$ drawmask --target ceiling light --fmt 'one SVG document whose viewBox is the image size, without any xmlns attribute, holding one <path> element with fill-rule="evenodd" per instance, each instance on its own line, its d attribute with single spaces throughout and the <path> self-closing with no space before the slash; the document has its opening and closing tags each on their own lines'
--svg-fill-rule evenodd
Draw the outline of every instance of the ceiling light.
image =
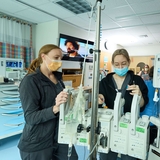
<svg viewBox="0 0 160 160">
<path fill-rule="evenodd" d="M 145 38 L 149 36 L 147 35 L 141 35 L 138 37 L 143 38 Z"/>
<path fill-rule="evenodd" d="M 75 1 L 71 0 L 73 1 L 69 0 L 59 0 L 55 2 L 52 3 L 55 3 L 68 10 L 76 14 L 79 14 L 89 12 L 91 11 L 91 7 L 87 1 L 85 0 L 73 0 Z"/>
</svg>

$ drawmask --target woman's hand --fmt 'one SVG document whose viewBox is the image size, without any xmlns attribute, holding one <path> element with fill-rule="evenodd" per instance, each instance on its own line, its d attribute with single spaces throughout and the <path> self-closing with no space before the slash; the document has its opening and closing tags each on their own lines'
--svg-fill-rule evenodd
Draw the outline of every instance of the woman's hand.
<svg viewBox="0 0 160 160">
<path fill-rule="evenodd" d="M 134 85 L 128 85 L 128 86 L 127 90 L 132 92 L 130 92 L 131 95 L 138 94 L 140 96 L 142 96 L 142 94 L 138 85 L 132 84 Z"/>
<path fill-rule="evenodd" d="M 53 107 L 53 111 L 55 115 L 57 112 L 59 112 L 60 108 L 60 105 L 63 103 L 67 102 L 68 97 L 68 93 L 64 91 L 61 91 L 57 96 L 55 100 L 55 105 Z"/>
<path fill-rule="evenodd" d="M 68 93 L 64 91 L 61 91 L 57 96 L 55 100 L 55 105 L 59 106 L 61 104 L 66 102 L 68 98 Z"/>
<path fill-rule="evenodd" d="M 138 85 L 132 84 L 134 85 L 128 85 L 128 86 L 127 90 L 132 92 L 129 93 L 132 95 L 137 94 L 141 97 L 140 100 L 140 106 L 141 108 L 144 104 L 144 99 L 143 99 L 141 91 Z"/>
<path fill-rule="evenodd" d="M 103 95 L 101 94 L 99 94 L 98 97 L 98 104 L 103 104 L 105 100 Z"/>
</svg>

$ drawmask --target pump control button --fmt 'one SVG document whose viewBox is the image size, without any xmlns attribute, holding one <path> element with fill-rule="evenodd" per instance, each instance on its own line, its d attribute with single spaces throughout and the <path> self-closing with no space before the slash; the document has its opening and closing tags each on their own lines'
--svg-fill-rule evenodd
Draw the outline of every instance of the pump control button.
<svg viewBox="0 0 160 160">
<path fill-rule="evenodd" d="M 139 125 L 144 127 L 145 126 L 145 122 L 142 122 L 142 120 L 139 124 Z"/>
<path fill-rule="evenodd" d="M 149 116 L 145 115 L 143 115 L 142 118 L 143 121 L 145 122 L 149 121 Z"/>
</svg>

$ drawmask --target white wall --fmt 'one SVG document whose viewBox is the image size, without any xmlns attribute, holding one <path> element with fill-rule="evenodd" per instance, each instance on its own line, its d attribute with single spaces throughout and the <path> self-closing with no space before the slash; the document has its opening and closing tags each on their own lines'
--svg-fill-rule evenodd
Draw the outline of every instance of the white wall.
<svg viewBox="0 0 160 160">
<path fill-rule="evenodd" d="M 58 20 L 54 21 L 45 23 L 37 24 L 37 25 L 33 27 L 33 45 L 35 56 L 36 58 L 38 55 L 39 49 L 44 45 L 50 43 L 58 45 L 59 43 L 59 35 L 60 33 L 87 40 L 92 41 L 94 41 L 95 38 L 93 37 L 96 36 L 92 33 L 87 33 L 89 32 L 82 29 L 77 28 L 79 27 L 74 26 L 62 21 Z M 69 63 L 69 61 L 64 64 L 66 66 L 63 68 L 67 68 Z M 80 66 L 79 62 L 77 62 L 78 66 L 79 69 L 80 67 Z M 73 68 L 73 65 L 72 66 Z"/>
<path fill-rule="evenodd" d="M 68 23 L 61 21 L 59 21 L 59 33 L 65 34 L 68 35 L 75 37 L 76 37 L 87 40 L 94 41 L 95 39 L 95 33 L 87 33 L 89 32 L 83 29 L 81 29 Z"/>
<path fill-rule="evenodd" d="M 60 33 L 87 40 L 91 41 L 95 41 L 96 32 L 89 32 L 85 30 L 72 25 L 63 21 L 57 20 L 55 21 L 54 21 L 38 24 L 34 26 L 33 27 L 33 44 L 34 52 L 36 56 L 37 57 L 39 49 L 44 45 L 48 43 L 52 43 L 58 45 L 59 41 L 59 35 Z M 122 48 L 122 46 L 108 42 L 108 48 L 111 52 L 111 53 L 118 48 Z M 104 40 L 100 41 L 100 47 L 101 51 L 106 51 L 106 49 L 104 47 Z"/>
<path fill-rule="evenodd" d="M 149 46 L 144 45 L 144 46 L 129 47 L 126 47 L 124 48 L 128 50 L 126 51 L 128 51 L 130 56 L 150 56 L 158 54 L 160 54 L 160 45 L 147 45 Z"/>
<path fill-rule="evenodd" d="M 38 24 L 33 27 L 33 45 L 35 56 L 36 58 L 38 55 L 39 50 L 43 45 L 48 44 L 54 44 L 58 45 L 59 32 L 58 31 L 58 20 L 54 21 Z"/>
<path fill-rule="evenodd" d="M 91 41 L 95 41 L 95 37 L 96 33 L 90 32 L 89 34 L 88 31 L 84 30 L 65 22 L 59 20 L 55 20 L 57 21 L 54 21 L 38 24 L 33 27 L 33 46 L 35 55 L 37 56 L 39 50 L 44 44 L 51 43 L 58 45 L 59 41 L 59 35 L 60 33 L 73 36 L 73 37 L 77 37 L 83 39 L 89 40 Z M 146 56 L 155 55 L 160 53 L 160 45 L 147 45 L 149 46 L 143 45 L 145 46 L 128 47 L 124 47 L 128 51 L 130 56 Z M 123 48 L 123 47 L 116 44 L 112 44 L 109 42 L 108 41 L 108 46 L 111 53 L 115 50 L 119 48 Z M 104 40 L 100 41 L 100 48 L 102 51 L 106 51 L 106 49 L 104 47 Z"/>
<path fill-rule="evenodd" d="M 59 41 L 59 35 L 60 33 L 68 35 L 75 37 L 92 41 L 94 41 L 94 34 L 92 34 L 90 33 L 88 37 L 88 32 L 84 30 L 74 26 L 62 21 L 58 20 L 57 20 L 55 21 L 54 21 L 38 24 L 34 26 L 33 27 L 33 47 L 35 51 L 36 55 L 37 55 L 40 48 L 44 45 L 48 43 L 52 43 L 58 45 Z"/>
</svg>

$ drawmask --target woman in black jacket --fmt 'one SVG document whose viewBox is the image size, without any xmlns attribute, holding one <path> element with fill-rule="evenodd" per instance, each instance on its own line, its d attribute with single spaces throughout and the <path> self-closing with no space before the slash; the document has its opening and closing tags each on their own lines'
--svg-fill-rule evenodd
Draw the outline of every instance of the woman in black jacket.
<svg viewBox="0 0 160 160">
<path fill-rule="evenodd" d="M 61 67 L 62 61 L 61 63 L 62 54 L 61 50 L 57 45 L 49 44 L 44 46 L 40 49 L 38 57 L 32 62 L 29 68 L 27 75 L 23 79 L 20 84 L 19 90 L 20 94 L 20 98 L 22 106 L 24 112 L 25 124 L 18 146 L 22 160 L 68 160 L 67 153 L 68 155 L 68 145 L 62 144 L 57 144 L 58 132 L 59 112 L 60 108 L 60 104 L 67 102 L 67 93 L 63 91 L 64 85 L 62 81 L 62 73 L 57 71 Z M 77 160 L 78 158 L 77 154 L 73 146 L 71 160 Z"/>
<path fill-rule="evenodd" d="M 111 109 L 114 109 L 114 102 L 116 95 L 117 92 L 121 92 L 122 96 L 125 100 L 124 109 L 124 113 L 129 112 L 131 112 L 131 107 L 132 99 L 134 94 L 138 94 L 141 97 L 140 102 L 140 111 L 144 111 L 145 106 L 148 102 L 148 90 L 143 80 L 140 76 L 136 75 L 134 75 L 133 71 L 129 71 L 128 68 L 130 64 L 130 58 L 128 52 L 124 49 L 118 49 L 113 53 L 112 58 L 112 64 L 114 68 L 114 72 L 110 73 L 104 78 L 102 80 L 100 83 L 99 90 L 99 104 L 101 104 L 105 102 L 106 106 Z M 117 158 L 117 153 L 110 151 L 108 154 L 100 153 L 100 160 L 116 160 Z M 121 159 L 124 160 L 135 160 L 136 158 L 128 156 L 129 155 L 121 155 Z"/>
</svg>

